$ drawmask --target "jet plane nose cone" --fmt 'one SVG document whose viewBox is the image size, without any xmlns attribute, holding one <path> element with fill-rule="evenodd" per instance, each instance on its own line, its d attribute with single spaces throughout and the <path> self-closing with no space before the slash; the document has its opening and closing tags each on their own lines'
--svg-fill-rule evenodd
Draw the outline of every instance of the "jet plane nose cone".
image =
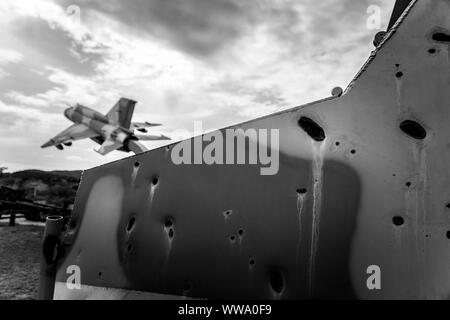
<svg viewBox="0 0 450 320">
<path fill-rule="evenodd" d="M 73 113 L 73 109 L 71 106 L 69 109 L 68 107 L 65 111 L 64 109 L 64 114 L 66 118 L 71 119 L 71 117 Z"/>
</svg>

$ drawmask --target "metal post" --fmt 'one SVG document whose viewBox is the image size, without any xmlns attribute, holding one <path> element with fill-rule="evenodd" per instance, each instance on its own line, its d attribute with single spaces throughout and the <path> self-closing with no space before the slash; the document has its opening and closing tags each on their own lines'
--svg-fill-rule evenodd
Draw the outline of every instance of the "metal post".
<svg viewBox="0 0 450 320">
<path fill-rule="evenodd" d="M 9 226 L 13 227 L 14 225 L 15 227 L 15 218 L 16 216 L 14 212 L 12 212 L 10 213 L 9 222 Z"/>
<path fill-rule="evenodd" d="M 47 216 L 44 234 L 43 247 L 41 254 L 41 263 L 39 289 L 39 300 L 52 300 L 53 298 L 56 274 L 57 266 L 57 262 L 61 255 L 61 236 L 63 228 L 63 216 Z"/>
</svg>

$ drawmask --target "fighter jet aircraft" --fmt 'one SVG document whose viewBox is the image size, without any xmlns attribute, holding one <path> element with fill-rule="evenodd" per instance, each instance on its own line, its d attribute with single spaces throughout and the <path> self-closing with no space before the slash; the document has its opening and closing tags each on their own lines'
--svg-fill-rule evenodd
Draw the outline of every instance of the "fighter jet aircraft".
<svg viewBox="0 0 450 320">
<path fill-rule="evenodd" d="M 146 128 L 160 126 L 160 124 L 145 122 L 130 122 L 137 102 L 126 98 L 121 98 L 107 114 L 105 115 L 87 107 L 78 104 L 65 110 L 64 115 L 74 124 L 60 133 L 40 147 L 45 148 L 53 146 L 60 150 L 64 150 L 64 146 L 70 147 L 73 141 L 89 138 L 102 146 L 95 151 L 102 155 L 105 155 L 112 151 L 117 150 L 127 152 L 141 153 L 147 151 L 146 147 L 139 143 L 138 141 L 170 140 L 170 138 L 163 135 L 139 135 L 134 133 L 134 130 L 145 133 L 147 132 Z"/>
</svg>

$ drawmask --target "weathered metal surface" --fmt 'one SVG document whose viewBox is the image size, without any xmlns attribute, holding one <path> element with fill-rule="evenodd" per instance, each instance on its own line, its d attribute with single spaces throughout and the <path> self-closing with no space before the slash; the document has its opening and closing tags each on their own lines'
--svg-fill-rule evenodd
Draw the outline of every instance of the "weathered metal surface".
<svg viewBox="0 0 450 320">
<path fill-rule="evenodd" d="M 56 274 L 57 270 L 57 263 L 62 254 L 62 247 L 61 236 L 63 229 L 63 216 L 49 216 L 46 220 L 43 242 L 43 249 L 41 255 L 40 284 L 39 282 L 39 300 L 51 300 L 54 295 Z"/>
<path fill-rule="evenodd" d="M 67 280 L 66 268 L 71 265 L 80 265 L 82 285 L 207 298 L 302 299 L 307 298 L 413 299 L 422 298 L 445 299 L 450 297 L 450 241 L 446 232 L 450 229 L 450 211 L 447 205 L 450 201 L 450 42 L 434 33 L 450 35 L 450 0 L 414 0 L 391 30 L 344 94 L 232 127 L 246 129 L 279 129 L 280 172 L 272 176 L 260 176 L 260 167 L 253 165 L 175 165 L 171 160 L 172 145 L 99 167 L 84 172 L 74 208 L 72 228 L 65 239 L 71 243 L 56 278 L 62 283 Z M 381 290 L 370 290 L 367 286 L 367 267 L 377 265 L 381 270 Z M 56 295 L 76 298 L 77 293 L 58 286 Z M 308 128 L 314 122 L 323 129 L 324 138 L 318 128 Z"/>
</svg>

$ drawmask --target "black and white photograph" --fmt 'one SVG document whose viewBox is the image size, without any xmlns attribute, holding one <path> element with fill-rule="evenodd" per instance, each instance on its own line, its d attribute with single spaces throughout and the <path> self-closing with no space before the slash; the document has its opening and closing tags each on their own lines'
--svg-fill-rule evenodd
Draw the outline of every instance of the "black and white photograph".
<svg viewBox="0 0 450 320">
<path fill-rule="evenodd" d="M 270 317 L 288 301 L 375 300 L 450 300 L 450 0 L 0 0 L 0 300 L 115 300 L 166 300 L 167 313 L 189 320 L 233 316 Z"/>
</svg>

